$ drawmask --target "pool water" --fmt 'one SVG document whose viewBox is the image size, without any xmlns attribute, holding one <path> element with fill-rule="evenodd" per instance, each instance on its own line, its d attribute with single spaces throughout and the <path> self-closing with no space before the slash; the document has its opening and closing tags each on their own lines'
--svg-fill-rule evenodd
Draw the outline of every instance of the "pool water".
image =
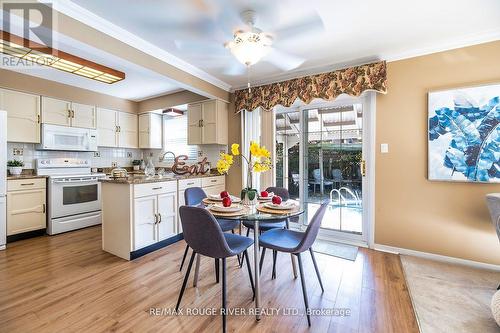
<svg viewBox="0 0 500 333">
<path fill-rule="evenodd" d="M 326 212 L 321 225 L 322 228 L 351 232 L 358 233 L 362 233 L 362 207 L 358 205 L 342 205 L 330 204 Z M 308 203 L 308 218 L 310 220 L 321 205 L 312 203 Z"/>
</svg>

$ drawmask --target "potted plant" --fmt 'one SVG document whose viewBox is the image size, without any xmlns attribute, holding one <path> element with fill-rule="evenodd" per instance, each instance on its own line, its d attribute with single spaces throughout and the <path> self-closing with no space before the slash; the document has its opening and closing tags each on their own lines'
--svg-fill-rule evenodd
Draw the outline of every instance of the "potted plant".
<svg viewBox="0 0 500 333">
<path fill-rule="evenodd" d="M 22 171 L 24 164 L 22 161 L 15 160 L 11 160 L 7 162 L 7 164 L 8 168 L 11 175 L 18 176 L 22 173 Z"/>
<path fill-rule="evenodd" d="M 140 170 L 141 160 L 134 160 L 132 161 L 133 169 L 134 171 L 138 171 Z"/>
<path fill-rule="evenodd" d="M 257 200 L 257 190 L 252 187 L 253 172 L 257 173 L 269 171 L 272 167 L 271 154 L 265 147 L 261 146 L 257 143 L 252 141 L 250 144 L 250 153 L 248 157 L 240 154 L 239 149 L 239 144 L 234 143 L 231 147 L 231 154 L 223 153 L 220 154 L 220 158 L 217 163 L 217 169 L 220 174 L 227 174 L 233 163 L 234 156 L 241 156 L 244 161 L 247 168 L 247 181 L 246 185 L 241 192 L 241 198 L 244 204 L 251 205 L 255 204 Z"/>
</svg>

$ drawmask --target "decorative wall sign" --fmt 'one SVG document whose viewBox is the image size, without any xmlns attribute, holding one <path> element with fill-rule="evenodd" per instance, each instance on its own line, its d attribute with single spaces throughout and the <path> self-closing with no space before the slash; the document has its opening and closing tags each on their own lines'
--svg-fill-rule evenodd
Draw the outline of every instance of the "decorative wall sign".
<svg viewBox="0 0 500 333">
<path fill-rule="evenodd" d="M 210 171 L 208 161 L 206 157 L 201 161 L 195 164 L 191 165 L 186 165 L 185 161 L 189 160 L 187 155 L 180 155 L 175 157 L 173 166 L 172 167 L 172 172 L 178 175 L 184 175 L 188 174 L 193 175 L 205 174 Z"/>
<path fill-rule="evenodd" d="M 500 183 L 500 84 L 449 90 L 429 93 L 428 118 L 428 176 L 430 180 L 481 182 Z"/>
</svg>

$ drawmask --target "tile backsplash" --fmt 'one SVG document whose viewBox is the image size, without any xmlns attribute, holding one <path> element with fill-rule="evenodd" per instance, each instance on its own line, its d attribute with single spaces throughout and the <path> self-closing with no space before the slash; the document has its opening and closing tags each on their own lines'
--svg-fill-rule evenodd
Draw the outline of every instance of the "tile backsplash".
<svg viewBox="0 0 500 333">
<path fill-rule="evenodd" d="M 34 144 L 20 143 L 13 143 L 9 142 L 8 147 L 7 160 L 17 159 L 25 163 L 24 169 L 34 169 L 36 159 L 43 158 L 72 158 L 91 159 L 93 167 L 106 168 L 111 167 L 112 163 L 116 162 L 118 166 L 127 167 L 132 166 L 132 161 L 138 159 L 144 158 L 146 162 L 152 153 L 153 162 L 155 166 L 170 166 L 172 163 L 159 163 L 159 156 L 162 150 L 133 149 L 121 148 L 113 148 L 99 147 L 99 151 L 96 155 L 94 152 L 78 152 L 50 151 L 36 150 Z M 200 160 L 206 157 L 213 167 L 214 167 L 221 151 L 227 151 L 227 146 L 217 145 L 204 145 L 202 146 L 197 146 L 199 159 Z"/>
</svg>

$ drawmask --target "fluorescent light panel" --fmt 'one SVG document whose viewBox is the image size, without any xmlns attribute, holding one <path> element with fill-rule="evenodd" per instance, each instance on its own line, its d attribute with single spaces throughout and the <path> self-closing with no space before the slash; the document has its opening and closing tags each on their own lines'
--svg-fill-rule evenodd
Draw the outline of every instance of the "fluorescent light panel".
<svg viewBox="0 0 500 333">
<path fill-rule="evenodd" d="M 125 74 L 121 72 L 63 52 L 45 47 L 41 44 L 39 49 L 44 49 L 52 53 L 45 53 L 29 48 L 21 46 L 21 44 L 26 45 L 28 42 L 37 45 L 39 45 L 33 42 L 0 30 L 0 52 L 2 53 L 49 67 L 105 83 L 111 84 L 125 79 Z"/>
</svg>

